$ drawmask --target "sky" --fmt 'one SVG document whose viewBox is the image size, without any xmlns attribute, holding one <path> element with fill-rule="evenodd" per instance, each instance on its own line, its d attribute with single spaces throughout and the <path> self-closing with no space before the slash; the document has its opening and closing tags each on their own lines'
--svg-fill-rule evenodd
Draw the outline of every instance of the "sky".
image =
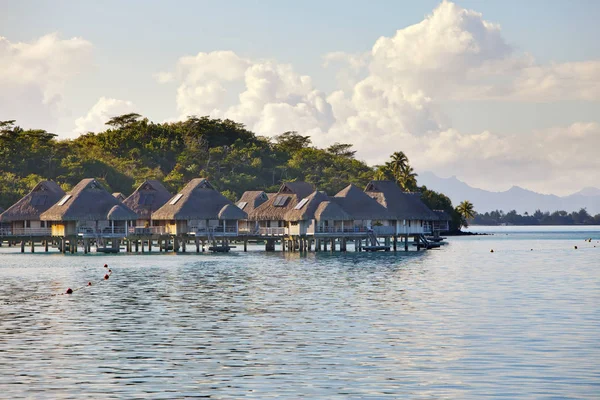
<svg viewBox="0 0 600 400">
<path fill-rule="evenodd" d="M 337 142 L 352 143 L 359 158 L 371 164 L 383 163 L 393 151 L 404 151 L 417 172 L 429 170 L 442 177 L 455 176 L 473 186 L 500 192 L 516 185 L 544 193 L 566 195 L 590 186 L 600 187 L 600 23 L 600 1 L 376 1 L 175 1 L 0 1 L 0 120 L 16 119 L 23 128 L 43 128 L 65 138 L 103 130 L 109 117 L 135 111 L 155 122 L 178 121 L 192 114 L 234 119 L 259 135 L 272 136 L 291 130 L 310 136 L 314 144 L 321 147 Z"/>
</svg>

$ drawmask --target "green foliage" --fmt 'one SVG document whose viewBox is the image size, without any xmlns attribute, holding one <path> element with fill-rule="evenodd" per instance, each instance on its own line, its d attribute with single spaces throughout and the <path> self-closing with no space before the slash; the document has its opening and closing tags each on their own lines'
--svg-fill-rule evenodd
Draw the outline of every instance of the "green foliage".
<svg viewBox="0 0 600 400">
<path fill-rule="evenodd" d="M 459 204 L 456 208 L 456 212 L 460 215 L 461 219 L 461 226 L 468 227 L 468 221 L 474 218 L 476 214 L 473 204 L 469 200 L 465 200 Z"/>
<path fill-rule="evenodd" d="M 522 215 L 518 214 L 515 210 L 505 213 L 499 210 L 477 214 L 471 222 L 474 225 L 498 225 L 502 224 L 513 225 L 596 225 L 600 224 L 600 214 L 593 216 L 589 214 L 584 207 L 578 211 L 569 213 L 565 211 L 545 212 L 537 210 L 531 216 L 526 212 Z"/>
</svg>

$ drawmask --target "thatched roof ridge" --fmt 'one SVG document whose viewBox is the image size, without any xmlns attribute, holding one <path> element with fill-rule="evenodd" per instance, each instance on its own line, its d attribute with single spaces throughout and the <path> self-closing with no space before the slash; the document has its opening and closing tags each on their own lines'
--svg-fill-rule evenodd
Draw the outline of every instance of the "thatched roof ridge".
<svg viewBox="0 0 600 400">
<path fill-rule="evenodd" d="M 126 198 L 126 197 L 123 193 L 119 192 L 116 192 L 112 193 L 113 196 L 114 197 L 120 201 L 123 202 Z"/>
<path fill-rule="evenodd" d="M 252 221 L 263 220 L 269 220 L 273 221 L 280 220 L 285 220 L 285 214 L 294 208 L 297 203 L 302 199 L 310 195 L 315 190 L 309 183 L 303 182 L 286 182 L 281 185 L 279 190 L 275 195 L 252 211 L 248 213 L 248 219 Z M 274 206 L 280 197 L 281 196 L 285 196 L 286 200 L 283 206 Z"/>
<path fill-rule="evenodd" d="M 314 215 L 320 203 L 329 199 L 326 193 L 321 191 L 315 191 L 307 197 L 300 201 L 306 200 L 305 204 L 299 209 L 295 207 L 288 211 L 286 213 L 284 217 L 286 221 L 301 221 L 315 219 Z"/>
<path fill-rule="evenodd" d="M 139 219 L 150 219 L 153 212 L 157 210 L 173 197 L 170 192 L 166 189 L 160 181 L 156 180 L 145 180 L 132 194 L 123 201 L 123 203 L 137 214 Z"/>
<path fill-rule="evenodd" d="M 328 200 L 320 203 L 315 212 L 314 216 L 317 221 L 328 220 L 346 221 L 355 219 L 349 214 L 338 204 L 332 200 Z"/>
<path fill-rule="evenodd" d="M 4 212 L 5 211 L 1 206 L 0 209 L 0 214 Z"/>
<path fill-rule="evenodd" d="M 277 194 L 284 194 L 288 193 L 297 195 L 300 198 L 304 198 L 310 195 L 315 189 L 311 183 L 300 181 L 296 181 L 292 182 L 283 182 Z"/>
<path fill-rule="evenodd" d="M 214 189 L 214 188 L 206 178 L 196 178 L 191 181 L 177 194 L 152 214 L 152 219 L 157 220 L 180 220 L 203 219 L 220 219 L 219 215 L 225 205 L 236 206 L 231 201 Z M 240 218 L 230 218 L 233 219 L 245 219 L 248 215 L 241 210 L 237 209 L 241 212 L 236 215 Z M 230 215 L 230 211 L 226 212 Z"/>
<path fill-rule="evenodd" d="M 420 199 L 420 194 L 403 192 L 401 188 L 393 181 L 377 181 L 373 180 L 367 185 L 365 192 L 370 196 L 376 200 L 388 210 L 393 215 L 395 219 L 402 220 L 438 220 L 437 215 L 426 206 Z"/>
<path fill-rule="evenodd" d="M 352 184 L 350 184 L 335 195 L 331 200 L 337 203 L 343 210 L 349 214 L 356 220 L 383 220 L 392 219 L 393 217 L 385 207 L 384 207 L 358 187 Z"/>
<path fill-rule="evenodd" d="M 247 191 L 242 194 L 240 199 L 235 204 L 247 213 L 249 213 L 269 199 L 268 194 L 263 191 Z"/>
<path fill-rule="evenodd" d="M 120 209 L 115 209 L 111 215 L 113 220 L 135 220 L 138 216 L 123 204 L 110 193 L 96 180 L 92 178 L 88 178 L 81 181 L 66 195 L 41 215 L 41 220 L 54 221 L 98 221 L 109 220 L 109 214 L 114 206 L 120 206 Z"/>
<path fill-rule="evenodd" d="M 10 207 L 0 215 L 0 221 L 4 222 L 8 222 L 24 220 L 39 220 L 41 214 L 50 208 L 64 196 L 65 192 L 55 183 L 51 181 L 41 181 L 25 196 L 16 203 Z"/>
</svg>

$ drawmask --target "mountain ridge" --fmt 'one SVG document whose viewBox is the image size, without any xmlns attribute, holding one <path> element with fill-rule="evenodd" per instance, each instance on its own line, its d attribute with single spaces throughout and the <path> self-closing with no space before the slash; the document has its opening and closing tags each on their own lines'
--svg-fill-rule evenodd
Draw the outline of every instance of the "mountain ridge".
<svg viewBox="0 0 600 400">
<path fill-rule="evenodd" d="M 531 213 L 538 209 L 542 211 L 552 211 L 563 210 L 568 212 L 577 211 L 584 207 L 592 215 L 600 213 L 600 188 L 586 187 L 579 191 L 567 196 L 559 196 L 552 194 L 546 194 L 538 193 L 516 185 L 505 191 L 495 192 L 473 187 L 454 176 L 447 178 L 441 178 L 430 171 L 426 171 L 419 174 L 418 178 L 419 184 L 424 185 L 429 189 L 441 192 L 448 196 L 456 206 L 463 200 L 468 200 L 473 203 L 476 211 L 481 212 L 500 210 L 507 212 L 513 210 L 522 213 L 526 212 Z"/>
</svg>

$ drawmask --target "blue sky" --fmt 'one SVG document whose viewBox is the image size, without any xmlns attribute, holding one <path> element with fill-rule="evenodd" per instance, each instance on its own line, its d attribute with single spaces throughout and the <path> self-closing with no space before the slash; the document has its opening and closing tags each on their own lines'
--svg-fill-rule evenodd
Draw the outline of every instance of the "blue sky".
<svg viewBox="0 0 600 400">
<path fill-rule="evenodd" d="M 281 130 L 295 129 L 310 134 L 319 145 L 342 140 L 355 143 L 360 157 L 372 163 L 386 159 L 391 146 L 404 149 L 419 170 L 430 169 L 442 176 L 453 174 L 474 185 L 500 191 L 516 183 L 542 192 L 568 193 L 584 186 L 600 186 L 586 165 L 576 169 L 555 163 L 557 159 L 569 159 L 571 152 L 557 156 L 555 151 L 564 147 L 560 130 L 583 140 L 581 146 L 598 139 L 600 122 L 597 65 L 600 59 L 599 1 L 459 1 L 447 8 L 451 21 L 439 17 L 416 35 L 433 35 L 439 27 L 474 35 L 475 46 L 491 46 L 474 61 L 468 51 L 449 54 L 450 71 L 436 57 L 435 46 L 444 41 L 443 35 L 427 43 L 434 49 L 422 57 L 415 51 L 404 57 L 410 31 L 396 42 L 387 44 L 397 58 L 370 59 L 368 55 L 380 37 L 390 38 L 443 9 L 438 1 L 403 2 L 311 1 L 238 1 L 220 2 L 198 1 L 100 1 L 0 1 L 0 33 L 11 50 L 0 58 L 0 89 L 18 99 L 3 109 L 18 115 L 4 115 L 0 106 L 0 119 L 16 118 L 23 127 L 43 125 L 65 137 L 74 137 L 81 129 L 100 130 L 99 117 L 130 108 L 156 121 L 175 120 L 190 112 L 227 117 L 236 116 L 258 133 L 272 135 Z M 196 77 L 210 75 L 201 65 L 182 67 L 182 57 L 228 50 L 235 54 L 229 61 L 235 76 L 208 80 Z M 360 101 L 361 78 L 370 85 L 375 77 L 383 82 L 374 91 L 391 98 L 385 86 L 400 88 L 407 103 L 396 110 L 397 100 L 381 105 L 400 116 L 396 119 L 367 110 L 377 98 Z M 269 98 L 250 104 L 236 104 L 239 95 L 252 85 L 252 70 L 268 81 Z M 322 66 L 327 53 L 344 52 L 342 64 L 355 55 L 367 54 L 356 71 Z M 2 69 L 11 66 L 33 72 L 36 77 L 22 83 L 9 74 L 2 88 Z M 41 38 L 54 33 L 48 44 L 33 46 L 35 57 L 27 56 L 19 43 L 32 45 Z M 466 161 L 461 154 L 482 154 L 477 146 L 497 147 L 503 150 Z M 457 145 L 449 155 L 434 145 L 423 147 L 424 140 L 434 143 L 448 140 Z M 427 81 L 441 79 L 453 84 L 440 91 Z M 340 117 L 341 103 L 354 102 L 351 114 Z M 525 146 L 546 154 L 546 158 L 525 153 L 515 155 Z M 493 63 L 493 74 L 481 78 L 481 67 Z M 487 23 L 499 24 L 499 31 L 480 32 Z M 156 74 L 161 72 L 170 78 L 165 84 L 157 82 Z M 75 37 L 82 40 L 69 48 L 66 41 Z M 335 91 L 344 91 L 344 98 L 329 98 Z M 574 173 L 585 178 L 567 185 Z M 483 16 L 468 15 L 468 22 L 463 10 L 473 10 Z M 310 83 L 297 84 L 302 76 L 310 76 Z M 293 71 L 282 71 L 277 65 L 290 65 Z M 32 93 L 44 92 L 42 103 Z M 372 72 L 385 64 L 386 73 Z M 333 112 L 318 108 L 323 101 Z M 426 65 L 428 75 L 415 66 Z M 545 148 L 537 144 L 553 138 Z M 549 90 L 535 89 L 549 83 Z M 501 45 L 489 45 L 500 37 Z M 301 115 L 312 106 L 316 111 Z M 213 90 L 226 92 L 218 97 Z M 403 66 L 414 62 L 412 70 Z M 591 88 L 583 96 L 581 88 Z M 375 138 L 382 144 L 371 145 Z M 477 172 L 482 165 L 486 173 Z"/>
</svg>

